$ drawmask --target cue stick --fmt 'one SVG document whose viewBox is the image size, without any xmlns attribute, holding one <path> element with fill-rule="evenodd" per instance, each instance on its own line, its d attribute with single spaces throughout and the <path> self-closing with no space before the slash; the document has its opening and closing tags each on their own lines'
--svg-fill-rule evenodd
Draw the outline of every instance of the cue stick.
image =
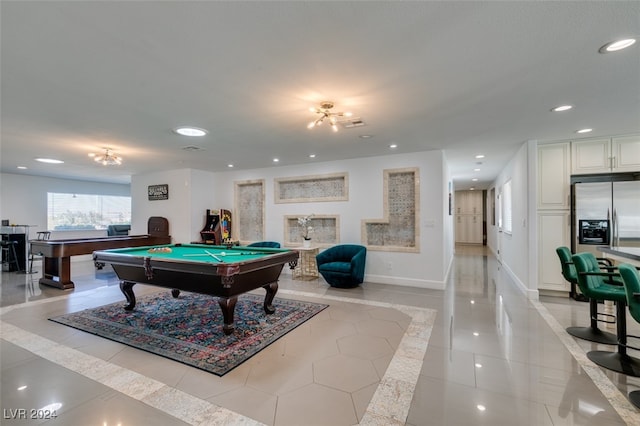
<svg viewBox="0 0 640 426">
<path fill-rule="evenodd" d="M 207 250 L 205 250 L 205 254 L 206 253 L 210 256 L 212 257 L 219 262 L 223 262 L 223 260 L 218 257 L 212 253 L 211 253 Z"/>
<path fill-rule="evenodd" d="M 257 252 L 242 252 L 238 253 L 227 253 L 223 255 L 221 254 L 223 256 L 234 256 L 251 255 L 255 255 L 259 253 Z M 205 254 L 187 254 L 181 255 L 185 257 L 198 256 L 210 256 L 213 254 L 208 252 Z"/>
</svg>

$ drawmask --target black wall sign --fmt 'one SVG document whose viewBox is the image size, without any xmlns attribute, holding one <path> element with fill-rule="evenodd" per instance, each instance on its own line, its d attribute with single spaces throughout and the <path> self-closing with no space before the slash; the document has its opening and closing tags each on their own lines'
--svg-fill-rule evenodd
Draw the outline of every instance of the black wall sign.
<svg viewBox="0 0 640 426">
<path fill-rule="evenodd" d="M 169 196 L 168 184 L 161 184 L 159 185 L 152 185 L 148 186 L 148 200 L 152 201 L 153 200 L 168 200 Z"/>
</svg>

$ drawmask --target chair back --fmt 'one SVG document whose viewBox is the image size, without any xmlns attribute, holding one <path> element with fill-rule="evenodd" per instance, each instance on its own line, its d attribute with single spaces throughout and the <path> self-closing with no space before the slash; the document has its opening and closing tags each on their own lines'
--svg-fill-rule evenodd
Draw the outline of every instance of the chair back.
<svg viewBox="0 0 640 426">
<path fill-rule="evenodd" d="M 628 309 L 632 317 L 638 322 L 640 322 L 640 276 L 638 270 L 633 266 L 629 264 L 621 264 L 619 267 L 619 272 L 622 278 L 626 294 Z"/>
<path fill-rule="evenodd" d="M 278 242 L 272 241 L 259 241 L 247 245 L 247 247 L 254 247 L 273 248 L 280 248 L 281 246 L 282 245 Z"/>
<path fill-rule="evenodd" d="M 320 257 L 322 263 L 337 261 L 343 261 L 350 262 L 356 255 L 366 256 L 366 247 L 364 246 L 352 244 L 342 244 L 340 245 L 333 246 L 325 250 L 319 254 L 319 259 Z"/>
<path fill-rule="evenodd" d="M 602 287 L 606 286 L 604 279 L 606 277 L 595 275 L 583 275 L 590 273 L 600 273 L 601 271 L 599 264 L 595 256 L 591 253 L 586 252 L 584 253 L 579 253 L 572 256 L 572 260 L 575 266 L 579 285 L 582 292 L 588 297 L 598 299 L 597 295 L 593 294 L 593 291 L 596 291 Z"/>
<path fill-rule="evenodd" d="M 41 241 L 50 239 L 51 233 L 50 231 L 38 231 L 36 234 L 36 240 Z"/>
<path fill-rule="evenodd" d="M 572 254 L 569 248 L 564 246 L 556 248 L 556 252 L 560 260 L 561 265 L 561 269 L 563 277 L 569 282 L 574 284 L 578 284 L 578 277 L 577 272 L 572 260 Z"/>
<path fill-rule="evenodd" d="M 131 225 L 108 225 L 107 230 L 107 236 L 128 236 L 131 228 Z"/>
</svg>

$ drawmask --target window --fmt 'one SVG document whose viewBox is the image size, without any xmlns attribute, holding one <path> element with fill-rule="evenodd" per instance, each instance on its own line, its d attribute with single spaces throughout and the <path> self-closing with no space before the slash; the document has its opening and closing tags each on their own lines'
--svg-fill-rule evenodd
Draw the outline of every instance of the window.
<svg viewBox="0 0 640 426">
<path fill-rule="evenodd" d="M 511 180 L 508 180 L 503 187 L 503 202 L 502 206 L 504 211 L 502 219 L 502 223 L 504 232 L 510 234 L 512 233 L 512 189 Z"/>
<path fill-rule="evenodd" d="M 113 224 L 131 224 L 131 197 L 62 193 L 47 193 L 47 203 L 48 207 L 47 224 L 49 230 L 61 231 L 94 230 L 102 230 Z"/>
<path fill-rule="evenodd" d="M 495 188 L 491 188 L 490 192 L 491 212 L 491 223 L 494 227 L 496 224 L 496 201 Z"/>
</svg>

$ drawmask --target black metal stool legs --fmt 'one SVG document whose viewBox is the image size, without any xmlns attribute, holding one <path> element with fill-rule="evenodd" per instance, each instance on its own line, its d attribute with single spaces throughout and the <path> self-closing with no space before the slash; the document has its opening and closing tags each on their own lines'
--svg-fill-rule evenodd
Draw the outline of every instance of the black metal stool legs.
<svg viewBox="0 0 640 426">
<path fill-rule="evenodd" d="M 590 307 L 590 315 L 591 323 L 590 327 L 570 327 L 566 329 L 567 333 L 575 337 L 585 340 L 603 344 L 616 345 L 618 340 L 616 335 L 599 329 L 597 323 L 598 321 L 597 300 L 589 299 Z M 604 313 L 599 315 L 605 315 Z"/>
<path fill-rule="evenodd" d="M 627 339 L 626 328 L 626 303 L 616 302 L 618 348 L 617 352 L 601 351 L 591 351 L 587 353 L 587 357 L 596 364 L 602 367 L 616 372 L 635 377 L 640 377 L 640 359 L 629 356 L 626 352 Z"/>
<path fill-rule="evenodd" d="M 17 254 L 15 248 L 16 241 L 2 241 L 3 251 L 6 250 L 6 260 L 4 257 L 2 260 L 2 264 L 8 264 L 10 270 L 13 263 L 15 265 L 16 271 L 20 271 L 20 267 L 18 261 Z"/>
</svg>

